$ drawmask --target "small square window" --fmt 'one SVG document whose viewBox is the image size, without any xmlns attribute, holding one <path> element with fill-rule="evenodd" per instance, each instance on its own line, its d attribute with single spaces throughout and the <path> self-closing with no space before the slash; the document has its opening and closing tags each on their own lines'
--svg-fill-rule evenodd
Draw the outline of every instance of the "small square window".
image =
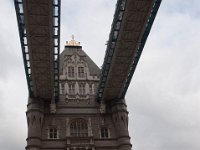
<svg viewBox="0 0 200 150">
<path fill-rule="evenodd" d="M 58 139 L 58 131 L 56 127 L 51 127 L 50 126 L 48 135 L 49 139 Z"/>
</svg>

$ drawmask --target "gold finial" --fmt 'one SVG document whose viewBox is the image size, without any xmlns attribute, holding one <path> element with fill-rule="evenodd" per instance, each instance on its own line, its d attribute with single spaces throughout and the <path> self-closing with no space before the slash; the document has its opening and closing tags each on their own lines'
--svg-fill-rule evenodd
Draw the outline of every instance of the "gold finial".
<svg viewBox="0 0 200 150">
<path fill-rule="evenodd" d="M 66 41 L 66 46 L 80 46 L 80 42 L 76 42 L 74 39 L 74 35 L 72 35 L 72 40 L 68 41 L 70 42 Z"/>
</svg>

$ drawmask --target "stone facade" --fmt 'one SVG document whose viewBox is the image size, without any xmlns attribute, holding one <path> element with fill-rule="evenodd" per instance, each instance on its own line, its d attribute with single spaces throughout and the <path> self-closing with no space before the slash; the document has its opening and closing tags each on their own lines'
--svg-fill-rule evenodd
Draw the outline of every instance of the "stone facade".
<svg viewBox="0 0 200 150">
<path fill-rule="evenodd" d="M 64 51 L 60 54 L 60 96 L 59 101 L 54 104 L 50 104 L 49 102 L 38 99 L 29 98 L 27 114 L 28 129 L 27 150 L 131 150 L 130 138 L 128 131 L 128 114 L 124 100 L 115 100 L 99 104 L 95 99 L 97 89 L 99 81 L 100 70 L 96 65 L 82 49 L 82 47 L 73 38 L 65 47 Z"/>
</svg>

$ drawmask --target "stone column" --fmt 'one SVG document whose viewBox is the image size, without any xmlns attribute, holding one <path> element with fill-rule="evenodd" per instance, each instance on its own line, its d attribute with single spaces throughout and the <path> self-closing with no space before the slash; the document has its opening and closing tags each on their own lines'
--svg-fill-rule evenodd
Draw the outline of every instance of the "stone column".
<svg viewBox="0 0 200 150">
<path fill-rule="evenodd" d="M 128 130 L 128 113 L 126 104 L 124 99 L 118 99 L 120 100 L 115 100 L 111 101 L 112 118 L 114 123 L 114 124 L 118 139 L 117 144 L 118 142 L 118 150 L 131 150 L 132 144 L 131 146 L 130 139 L 130 138 Z"/>
<path fill-rule="evenodd" d="M 42 102 L 36 99 L 31 99 L 30 97 L 28 103 L 27 108 L 27 112 L 26 112 L 28 127 L 28 132 L 27 143 L 26 150 L 40 150 L 41 142 L 42 127 L 43 121 L 43 116 L 44 118 L 43 111 L 43 103 L 40 103 Z"/>
</svg>

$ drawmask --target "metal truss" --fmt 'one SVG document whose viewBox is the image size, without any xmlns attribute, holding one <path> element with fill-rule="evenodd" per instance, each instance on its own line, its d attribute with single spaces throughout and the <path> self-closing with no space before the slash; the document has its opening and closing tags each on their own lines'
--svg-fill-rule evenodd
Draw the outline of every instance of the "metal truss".
<svg viewBox="0 0 200 150">
<path fill-rule="evenodd" d="M 123 18 L 127 0 L 118 0 L 117 2 L 116 9 L 113 22 L 112 25 L 111 32 L 110 34 L 105 56 L 104 61 L 102 68 L 101 76 L 97 94 L 97 101 L 99 102 L 102 100 L 105 88 L 106 85 L 109 72 L 114 52 L 117 50 L 116 45 L 118 38 L 119 33 Z M 129 65 L 131 66 L 128 72 L 127 77 L 125 80 L 121 91 L 122 91 L 121 95 L 119 92 L 119 99 L 123 99 L 124 98 L 129 85 L 135 70 L 140 57 L 146 41 L 152 26 L 154 20 L 161 2 L 163 0 L 154 0 L 151 7 L 152 7 L 151 11 L 150 11 L 146 25 L 141 37 L 142 37 L 140 41 L 137 42 L 138 46 L 136 50 L 135 54 L 133 58 L 133 62 Z"/>
<path fill-rule="evenodd" d="M 114 17 L 110 34 L 105 56 L 104 61 L 102 68 L 101 76 L 99 84 L 97 93 L 97 97 L 96 98 L 98 102 L 100 102 L 102 98 L 105 87 L 105 86 L 107 79 L 108 74 L 110 69 L 110 67 L 112 60 L 115 49 L 116 42 L 118 37 L 121 25 L 123 18 L 124 13 L 126 4 L 126 0 L 118 0 L 116 6 L 115 14 Z"/>
<path fill-rule="evenodd" d="M 139 45 L 135 54 L 133 62 L 128 74 L 128 76 L 124 85 L 124 86 L 121 98 L 124 98 L 130 83 L 133 75 L 135 71 L 137 65 L 141 55 L 146 42 L 147 38 L 149 34 L 153 23 L 156 16 L 158 10 L 160 6 L 162 0 L 155 0 L 151 11 L 147 22 L 145 30 L 141 39 L 141 41 Z"/>
<path fill-rule="evenodd" d="M 29 96 L 32 97 L 33 95 L 33 88 L 31 74 L 31 69 L 29 55 L 28 45 L 27 40 L 27 36 L 25 27 L 24 18 L 23 1 L 24 0 L 14 0 L 15 7 L 17 19 L 18 25 L 18 27 L 20 39 L 22 51 L 24 65 L 26 77 L 28 86 Z"/>
<path fill-rule="evenodd" d="M 53 43 L 54 49 L 54 95 L 55 101 L 58 101 L 59 99 L 59 62 L 60 46 L 60 22 L 61 2 L 60 0 L 53 0 L 53 20 L 54 18 L 53 22 L 54 34 L 53 40 L 54 38 L 54 45 Z"/>
<path fill-rule="evenodd" d="M 20 39 L 23 57 L 25 72 L 28 86 L 29 96 L 31 97 L 35 96 L 34 95 L 32 80 L 31 69 L 31 65 L 29 56 L 29 52 L 27 40 L 27 35 L 25 25 L 24 17 L 24 13 L 23 6 L 24 0 L 14 0 L 15 7 L 18 25 Z M 59 0 L 52 0 L 53 10 L 53 34 L 53 47 L 54 53 L 53 51 L 54 57 L 54 69 L 53 67 L 54 73 L 54 97 L 57 102 L 59 98 L 59 63 L 60 43 L 60 11 L 61 1 Z"/>
</svg>

